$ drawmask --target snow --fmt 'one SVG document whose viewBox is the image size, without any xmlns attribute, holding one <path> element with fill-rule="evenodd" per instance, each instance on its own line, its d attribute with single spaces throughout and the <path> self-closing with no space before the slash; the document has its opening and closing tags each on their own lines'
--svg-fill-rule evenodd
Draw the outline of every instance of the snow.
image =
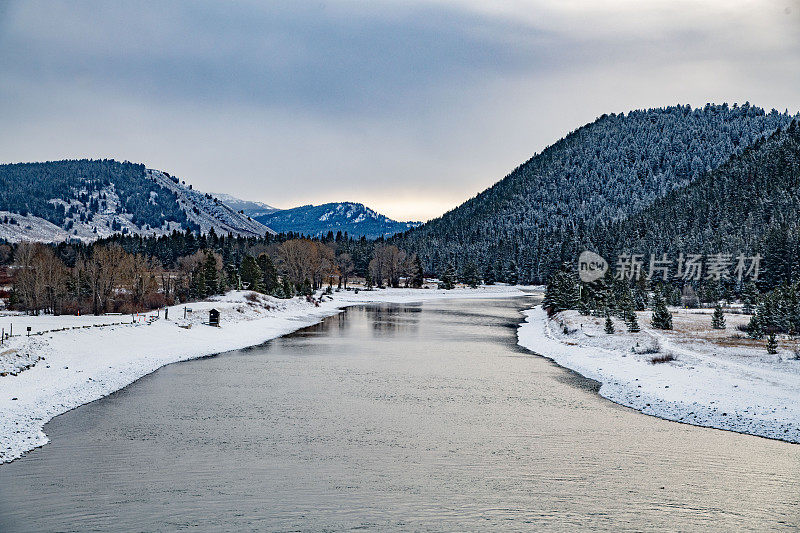
<svg viewBox="0 0 800 533">
<path fill-rule="evenodd" d="M 15 337 L 8 339 L 0 349 L 0 366 L 7 375 L 0 377 L 0 463 L 10 461 L 48 442 L 42 426 L 53 417 L 114 392 L 167 364 L 259 344 L 316 323 L 348 306 L 374 302 L 407 303 L 446 298 L 490 298 L 522 296 L 526 294 L 521 288 L 499 285 L 474 289 L 437 290 L 433 289 L 388 289 L 355 293 L 351 291 L 336 292 L 317 307 L 301 298 L 281 300 L 245 291 L 235 291 L 209 301 L 186 304 L 193 311 L 184 319 L 184 305 L 169 307 L 169 320 L 164 320 L 162 312 L 136 316 L 127 315 L 38 317 L 10 314 L 0 315 L 0 328 L 13 326 Z M 221 311 L 221 328 L 213 327 L 204 324 L 212 307 Z M 27 325 L 34 335 L 27 337 Z"/>
<path fill-rule="evenodd" d="M 72 224 L 69 231 L 40 217 L 29 214 L 25 216 L 7 211 L 0 211 L 0 222 L 6 218 L 15 220 L 18 224 L 0 223 L 0 239 L 12 242 L 32 241 L 39 242 L 50 242 L 77 241 L 90 242 L 122 232 L 141 235 L 169 235 L 175 230 L 184 230 L 179 222 L 166 221 L 159 227 L 137 227 L 133 222 L 133 214 L 116 212 L 121 202 L 112 183 L 98 191 L 76 190 L 75 194 L 86 194 L 90 199 L 97 200 L 104 196 L 107 208 L 92 214 L 92 220 L 81 221 L 80 216 L 89 214 L 87 206 L 77 199 L 66 201 L 57 198 L 49 199 L 51 203 L 64 205 L 67 210 L 71 207 L 78 211 L 64 219 Z M 177 195 L 179 204 L 184 208 L 188 218 L 199 225 L 202 232 L 208 232 L 213 226 L 218 234 L 230 233 L 247 236 L 262 236 L 266 233 L 275 233 L 267 227 L 248 216 L 237 212 L 225 204 L 209 199 L 203 194 L 173 181 L 165 174 L 156 170 L 147 170 L 147 177 Z M 150 191 L 150 201 L 154 202 L 159 193 Z M 118 230 L 111 229 L 116 225 L 120 225 Z"/>
<path fill-rule="evenodd" d="M 15 219 L 19 225 L 0 223 L 0 239 L 11 242 L 27 241 L 50 242 L 57 242 L 65 240 L 70 237 L 70 233 L 56 225 L 42 218 L 34 216 L 29 214 L 25 216 L 19 214 L 6 211 L 0 211 L 0 219 L 6 217 Z"/>
<path fill-rule="evenodd" d="M 232 233 L 236 235 L 251 236 L 262 236 L 266 233 L 274 234 L 274 231 L 255 220 L 234 210 L 222 201 L 216 201 L 213 197 L 209 199 L 205 194 L 194 190 L 174 181 L 163 172 L 153 169 L 147 169 L 147 177 L 166 189 L 173 192 L 177 195 L 179 204 L 183 207 L 189 219 L 200 226 L 201 232 L 206 233 L 213 227 L 218 234 Z M 196 207 L 198 212 L 193 212 Z"/>
<path fill-rule="evenodd" d="M 603 329 L 604 318 L 583 317 L 573 311 L 560 313 L 550 320 L 540 306 L 525 312 L 526 320 L 518 329 L 518 341 L 520 345 L 601 384 L 600 394 L 611 401 L 664 419 L 800 443 L 800 362 L 787 356 L 767 356 L 763 348 L 743 346 L 726 347 L 723 343 L 707 342 L 690 333 L 654 331 L 648 327 L 649 312 L 639 315 L 640 333 L 619 333 L 626 329 L 620 320 L 615 321 L 616 333 L 608 336 Z M 677 360 L 653 365 L 650 359 L 659 354 L 672 354 Z M 699 317 L 692 315 L 676 316 L 676 320 L 699 322 Z M 704 326 L 710 319 L 702 317 Z"/>
</svg>

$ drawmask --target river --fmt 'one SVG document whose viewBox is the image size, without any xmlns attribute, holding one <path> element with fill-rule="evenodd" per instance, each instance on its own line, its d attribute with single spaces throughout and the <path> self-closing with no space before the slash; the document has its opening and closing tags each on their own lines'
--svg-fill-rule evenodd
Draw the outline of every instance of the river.
<svg viewBox="0 0 800 533">
<path fill-rule="evenodd" d="M 619 406 L 597 396 L 595 384 L 517 346 L 515 332 L 530 299 L 442 301 L 409 305 L 376 305 L 351 308 L 314 326 L 257 347 L 167 366 L 112 395 L 55 418 L 44 428 L 52 443 L 0 468 L 0 531 L 152 531 L 194 529 L 204 531 L 325 531 L 357 529 L 433 531 L 614 529 L 619 530 L 741 530 L 794 529 L 800 522 L 800 446 L 744 435 L 662 421 Z"/>
</svg>

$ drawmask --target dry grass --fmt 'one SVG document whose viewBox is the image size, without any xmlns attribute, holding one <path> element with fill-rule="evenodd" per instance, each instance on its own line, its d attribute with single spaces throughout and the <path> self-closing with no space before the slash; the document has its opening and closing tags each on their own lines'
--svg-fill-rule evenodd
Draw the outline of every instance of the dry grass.
<svg viewBox="0 0 800 533">
<path fill-rule="evenodd" d="M 261 300 L 261 298 L 259 294 L 255 292 L 250 292 L 246 294 L 245 295 L 245 299 L 250 302 L 256 302 Z"/>
<path fill-rule="evenodd" d="M 677 359 L 674 354 L 670 353 L 665 353 L 663 354 L 656 355 L 650 358 L 650 363 L 653 364 L 667 363 L 668 362 L 674 361 Z"/>
</svg>

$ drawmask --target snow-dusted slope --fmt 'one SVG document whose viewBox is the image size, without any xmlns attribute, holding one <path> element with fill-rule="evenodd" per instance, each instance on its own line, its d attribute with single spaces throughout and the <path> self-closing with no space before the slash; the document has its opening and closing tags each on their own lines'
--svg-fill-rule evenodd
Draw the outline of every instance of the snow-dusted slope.
<svg viewBox="0 0 800 533">
<path fill-rule="evenodd" d="M 0 237 L 10 242 L 28 241 L 47 242 L 58 242 L 71 240 L 90 241 L 120 233 L 129 234 L 165 234 L 184 229 L 180 222 L 165 220 L 160 227 L 153 227 L 148 225 L 138 226 L 133 222 L 134 214 L 125 212 L 120 208 L 122 203 L 113 183 L 98 190 L 76 189 L 74 198 L 49 198 L 49 203 L 56 205 L 63 205 L 68 214 L 62 227 L 45 219 L 29 213 L 24 215 L 6 210 L 0 204 Z M 99 208 L 95 211 L 90 207 L 92 203 L 98 204 Z"/>
<path fill-rule="evenodd" d="M 54 223 L 37 210 L 38 217 L 26 208 L 13 211 L 11 207 L 0 203 L 0 238 L 12 242 L 26 241 L 57 242 L 72 240 L 90 241 L 120 233 L 124 234 L 161 235 L 190 228 L 207 232 L 213 227 L 218 234 L 230 233 L 247 236 L 262 236 L 272 230 L 245 214 L 239 213 L 211 196 L 195 191 L 168 174 L 157 170 L 147 170 L 134 179 L 151 180 L 155 186 L 142 188 L 150 191 L 146 206 L 156 211 L 146 218 L 126 201 L 119 182 L 107 180 L 97 187 L 98 180 L 91 173 L 78 175 L 70 188 L 64 189 L 55 197 L 45 197 L 47 204 L 64 212 L 63 224 Z M 46 181 L 50 178 L 33 172 L 30 179 Z M 130 189 L 130 180 L 122 187 Z M 177 208 L 173 210 L 171 202 L 177 202 Z M 16 186 L 12 181 L 8 186 Z M 23 215 L 18 211 L 28 211 Z"/>
<path fill-rule="evenodd" d="M 225 193 L 213 193 L 209 193 L 230 207 L 235 211 L 240 212 L 253 218 L 278 211 L 279 209 L 260 201 L 256 201 L 244 200 Z"/>
<path fill-rule="evenodd" d="M 177 194 L 179 203 L 184 209 L 191 221 L 199 225 L 202 232 L 207 232 L 212 226 L 217 233 L 232 233 L 247 236 L 262 236 L 268 233 L 275 233 L 268 227 L 244 214 L 238 212 L 210 194 L 205 194 L 194 190 L 184 185 L 178 180 L 161 171 L 148 169 L 147 177 L 163 187 Z"/>
</svg>

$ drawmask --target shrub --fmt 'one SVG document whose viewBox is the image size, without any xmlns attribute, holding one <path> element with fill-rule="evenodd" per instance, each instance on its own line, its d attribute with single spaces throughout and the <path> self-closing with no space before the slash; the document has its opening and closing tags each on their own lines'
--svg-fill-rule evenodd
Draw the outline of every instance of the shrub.
<svg viewBox="0 0 800 533">
<path fill-rule="evenodd" d="M 148 293 L 144 295 L 143 304 L 146 309 L 153 309 L 160 308 L 164 307 L 168 305 L 168 301 L 164 294 L 160 293 Z"/>
<path fill-rule="evenodd" d="M 247 293 L 244 297 L 247 301 L 251 302 L 255 302 L 259 300 L 260 296 L 255 292 L 252 291 Z"/>
<path fill-rule="evenodd" d="M 766 346 L 767 353 L 774 355 L 778 353 L 778 344 L 776 336 L 774 332 L 773 332 L 768 335 Z"/>
<path fill-rule="evenodd" d="M 661 347 L 660 342 L 656 339 L 652 339 L 648 345 L 642 346 L 637 345 L 633 349 L 635 353 L 643 355 L 650 354 L 656 354 L 661 352 Z"/>
<path fill-rule="evenodd" d="M 650 359 L 650 364 L 656 364 L 665 363 L 677 360 L 673 353 L 665 353 L 654 356 Z"/>
</svg>

